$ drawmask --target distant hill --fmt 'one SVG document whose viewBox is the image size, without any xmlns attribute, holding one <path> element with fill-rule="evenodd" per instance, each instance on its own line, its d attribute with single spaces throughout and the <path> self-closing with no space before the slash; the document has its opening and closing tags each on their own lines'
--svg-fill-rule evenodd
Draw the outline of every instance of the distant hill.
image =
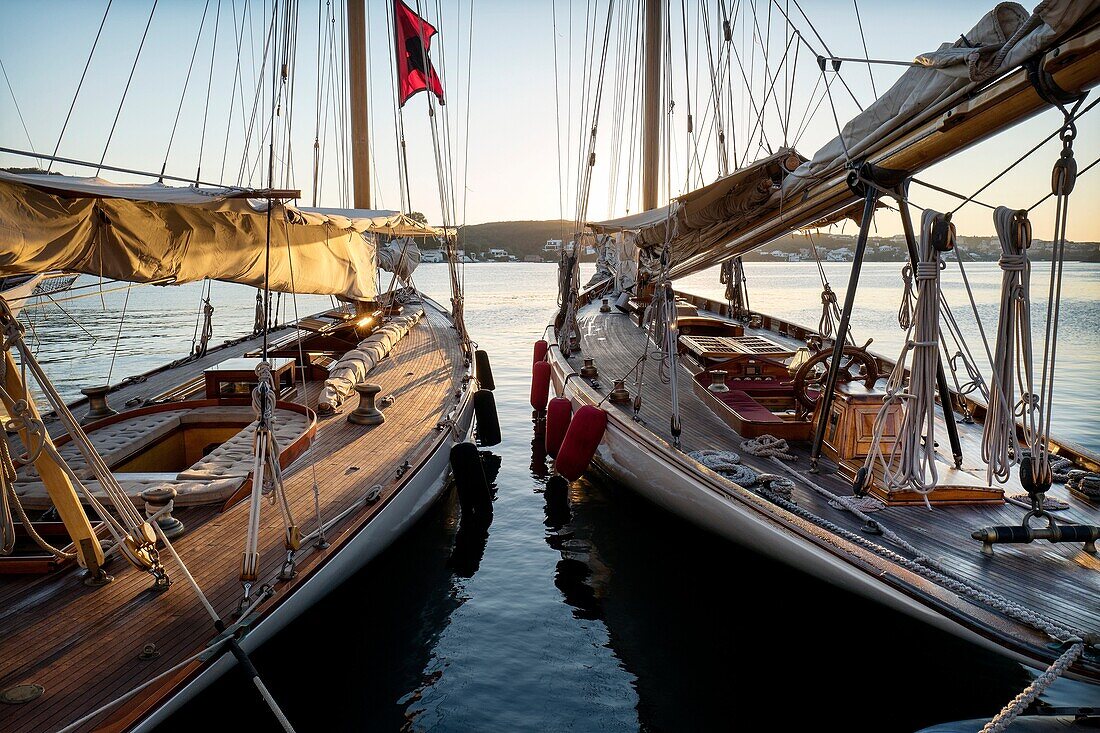
<svg viewBox="0 0 1100 733">
<path fill-rule="evenodd" d="M 522 260 L 525 255 L 543 255 L 543 248 L 548 239 L 561 239 L 563 230 L 567 239 L 574 223 L 557 220 L 546 220 L 544 221 L 523 221 L 493 222 L 462 227 L 460 231 L 461 246 L 466 250 L 472 252 L 484 252 L 491 248 L 505 249 Z"/>
</svg>

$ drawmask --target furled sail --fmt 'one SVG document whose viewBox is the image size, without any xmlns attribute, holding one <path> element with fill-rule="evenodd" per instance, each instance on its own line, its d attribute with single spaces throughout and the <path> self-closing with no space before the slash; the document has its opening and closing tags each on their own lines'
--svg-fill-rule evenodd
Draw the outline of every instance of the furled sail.
<svg viewBox="0 0 1100 733">
<path fill-rule="evenodd" d="M 387 272 L 393 273 L 404 283 L 408 282 L 421 261 L 421 252 L 414 239 L 410 237 L 398 237 L 378 247 L 378 263 L 380 268 Z"/>
<path fill-rule="evenodd" d="M 0 171 L 0 276 L 59 270 L 84 273 L 132 282 L 192 282 L 207 278 L 262 287 L 267 269 L 268 201 L 248 198 L 249 192 L 230 188 L 171 187 L 160 184 L 119 184 L 100 179 L 38 174 L 17 174 Z M 274 201 L 271 209 L 269 283 L 273 291 L 336 295 L 363 301 L 377 297 L 375 245 L 371 233 L 435 235 L 435 229 L 417 224 L 398 212 L 352 210 L 300 209 Z"/>
<path fill-rule="evenodd" d="M 676 198 L 667 206 L 603 222 L 588 222 L 587 227 L 596 234 L 634 233 L 631 244 L 645 251 L 659 251 L 667 242 L 670 252 L 670 261 L 674 264 L 706 252 L 727 239 L 745 221 L 759 216 L 762 207 L 780 187 L 784 178 L 805 161 L 795 150 L 785 148 L 708 185 Z"/>
<path fill-rule="evenodd" d="M 921 66 L 908 69 L 888 91 L 845 125 L 841 134 L 822 147 L 809 162 L 800 167 L 783 185 L 783 194 L 788 197 L 802 191 L 831 170 L 841 167 L 850 159 L 860 159 L 870 154 L 893 133 L 904 126 L 941 113 L 942 104 L 1014 67 L 1047 48 L 1057 39 L 1069 32 L 1086 16 L 1100 9 L 1100 0 L 1047 0 L 1038 5 L 1032 14 L 1015 2 L 1000 2 L 956 41 L 942 44 L 936 51 L 919 55 L 915 60 Z"/>
<path fill-rule="evenodd" d="M 1007 92 L 1031 88 L 1023 70 L 1004 78 L 1006 73 L 1078 33 L 1084 43 L 1055 68 L 1064 71 L 1072 64 L 1076 88 L 1089 89 L 1100 77 L 1095 55 L 1096 31 L 1088 29 L 1100 13 L 1100 0 L 1043 0 L 1031 14 L 1014 2 L 1001 2 L 957 41 L 943 44 L 937 51 L 921 55 L 887 92 L 844 126 L 842 134 L 822 147 L 811 160 L 802 159 L 792 150 L 781 150 L 703 188 L 678 197 L 667 206 L 609 221 L 588 223 L 596 233 L 635 232 L 638 248 L 653 253 L 668 245 L 671 276 L 682 277 L 759 247 L 790 231 L 841 218 L 862 205 L 844 182 L 849 162 L 870 161 L 914 173 L 995 132 L 999 125 L 1011 125 L 1048 106 L 1041 98 L 1009 109 L 1012 117 L 981 127 L 968 140 L 963 133 L 942 136 L 940 122 L 946 113 L 961 105 L 985 102 L 992 108 L 1009 98 Z M 993 82 L 1006 88 L 1000 97 L 991 94 L 975 99 Z M 967 115 L 956 116 L 965 126 Z"/>
</svg>

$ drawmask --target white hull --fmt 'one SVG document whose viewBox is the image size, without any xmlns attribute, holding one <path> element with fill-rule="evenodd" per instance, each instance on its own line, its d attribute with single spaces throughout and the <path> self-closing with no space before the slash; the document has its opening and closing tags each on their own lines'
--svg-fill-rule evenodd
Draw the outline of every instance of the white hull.
<svg viewBox="0 0 1100 733">
<path fill-rule="evenodd" d="M 846 560 L 766 514 L 735 494 L 723 488 L 719 481 L 696 469 L 693 460 L 674 458 L 680 454 L 671 446 L 631 419 L 622 411 L 613 408 L 608 411 L 607 428 L 594 460 L 598 467 L 648 500 L 684 519 L 731 541 L 773 558 L 834 585 L 856 593 L 956 636 L 1013 659 L 1031 668 L 1038 668 L 1037 662 L 998 643 L 953 620 L 933 607 L 881 580 L 878 572 L 871 572 Z M 576 408 L 600 403 L 604 397 L 581 380 L 571 379 L 564 385 L 564 394 Z M 565 377 L 573 371 L 556 348 L 549 351 L 554 387 L 560 395 Z"/>
<path fill-rule="evenodd" d="M 7 301 L 9 309 L 14 316 L 18 316 L 24 304 L 32 295 L 36 287 L 43 279 L 43 275 L 34 275 L 24 282 L 14 286 L 0 290 L 0 296 Z"/>
<path fill-rule="evenodd" d="M 443 438 L 422 466 L 379 512 L 339 551 L 320 567 L 312 571 L 308 580 L 275 609 L 256 624 L 240 643 L 245 652 L 252 653 L 292 621 L 376 557 L 419 520 L 443 493 L 450 474 L 449 459 L 450 449 L 456 441 Z M 149 732 L 237 664 L 233 654 L 223 653 L 213 663 L 134 728 L 135 733 Z M 473 417 L 471 392 L 466 393 L 456 418 L 457 432 L 463 436 L 469 436 Z"/>
</svg>

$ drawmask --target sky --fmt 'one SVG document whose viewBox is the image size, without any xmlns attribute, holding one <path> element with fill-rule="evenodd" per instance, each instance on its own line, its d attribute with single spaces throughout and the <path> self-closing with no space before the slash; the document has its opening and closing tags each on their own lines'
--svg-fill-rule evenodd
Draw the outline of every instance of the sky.
<svg viewBox="0 0 1100 733">
<path fill-rule="evenodd" d="M 1 1 L 0 147 L 51 153 L 71 158 L 176 175 L 229 184 L 262 185 L 264 168 L 257 144 L 270 102 L 260 104 L 246 163 L 242 163 L 269 5 L 262 0 L 159 0 L 136 66 L 134 62 L 153 0 L 113 0 L 79 95 L 73 100 L 108 0 Z M 431 56 L 443 75 L 448 104 L 435 117 L 441 135 L 449 132 L 455 222 L 466 223 L 575 217 L 579 154 L 585 93 L 597 76 L 585 39 L 595 37 L 598 51 L 608 16 L 608 0 L 421 0 L 421 12 L 440 28 Z M 303 190 L 302 205 L 312 204 L 314 139 L 321 141 L 319 205 L 338 206 L 347 198 L 338 163 L 333 83 L 318 84 L 332 69 L 328 27 L 342 28 L 342 4 L 299 0 L 292 104 L 284 102 L 290 145 L 280 151 L 278 165 L 288 184 Z M 709 87 L 698 2 L 689 2 L 686 23 L 676 2 L 672 2 L 668 62 L 672 101 L 661 198 L 713 180 L 718 172 L 707 108 Z M 807 45 L 782 68 L 777 61 L 794 42 L 777 8 L 794 8 L 790 0 L 741 0 L 733 34 L 757 102 L 766 96 L 762 47 L 769 48 L 768 73 L 784 80 L 768 103 L 779 110 L 790 102 L 792 120 L 806 122 L 796 147 L 808 158 L 837 132 L 829 100 L 812 109 L 810 95 L 820 74 Z M 631 210 L 637 210 L 637 162 L 628 170 L 632 124 L 639 94 L 629 52 L 637 24 L 637 1 L 614 5 L 587 215 L 592 220 L 627 214 L 626 186 L 631 184 Z M 866 0 L 858 7 L 870 58 L 909 59 L 969 30 L 993 2 L 929 0 L 920 3 Z M 367 0 L 373 188 L 376 208 L 400 208 L 388 0 Z M 1061 114 L 1052 109 L 921 174 L 920 178 L 968 195 L 1059 125 Z M 411 98 L 403 110 L 411 206 L 439 223 L 441 207 L 426 94 Z M 811 45 L 841 56 L 863 56 L 863 42 L 852 0 L 802 0 L 813 29 L 793 11 L 791 19 Z M 1026 208 L 1049 192 L 1050 170 L 1059 150 L 1055 139 L 978 198 L 992 204 Z M 1069 239 L 1100 241 L 1100 166 L 1079 180 L 1070 208 Z M 1082 167 L 1100 156 L 1100 111 L 1082 120 L 1075 150 Z M 992 211 L 970 204 L 954 217 L 960 235 L 992 235 Z M 732 131 L 744 140 L 755 119 L 743 84 L 732 83 Z M 866 65 L 845 64 L 840 73 L 864 106 L 875 97 Z M 1036 239 L 1051 239 L 1054 206 L 1052 200 L 1032 213 Z M 700 164 L 688 181 L 687 110 L 693 111 Z M 955 206 L 949 197 L 913 186 L 913 202 L 943 210 Z M 832 103 L 842 124 L 859 110 L 835 83 Z M 870 67 L 879 95 L 902 73 L 902 67 Z M 766 113 L 763 127 L 772 145 L 781 143 L 781 113 Z M 888 236 L 901 231 L 896 216 L 877 214 L 876 232 Z M 33 160 L 0 153 L 0 166 L 33 165 Z M 757 137 L 738 157 L 751 160 L 764 154 Z M 56 163 L 54 171 L 89 176 L 94 170 Z M 114 181 L 142 180 L 125 174 L 103 173 Z M 706 4 L 714 22 L 719 0 Z M 235 81 L 241 39 L 240 81 Z M 757 8 L 756 35 L 750 10 Z"/>
</svg>

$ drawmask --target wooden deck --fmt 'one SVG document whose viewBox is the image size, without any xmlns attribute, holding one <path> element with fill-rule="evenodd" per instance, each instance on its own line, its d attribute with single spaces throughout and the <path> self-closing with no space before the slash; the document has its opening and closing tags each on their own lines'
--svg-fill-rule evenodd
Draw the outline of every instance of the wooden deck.
<svg viewBox="0 0 1100 733">
<path fill-rule="evenodd" d="M 47 576 L 0 580 L 0 688 L 33 683 L 46 688 L 40 699 L 21 705 L 0 705 L 0 729 L 8 733 L 58 730 L 200 651 L 215 635 L 211 620 L 167 553 L 161 554 L 173 586 L 161 595 L 150 590 L 151 578 L 116 557 L 108 567 L 116 580 L 98 590 L 82 586 L 77 568 Z M 458 338 L 447 317 L 426 304 L 426 316 L 371 373 L 370 378 L 396 399 L 383 424 L 369 429 L 346 422 L 345 414 L 356 406 L 354 398 L 332 417 L 321 417 L 314 447 L 286 471 L 286 489 L 303 535 L 317 528 L 313 494 L 314 474 L 320 487 L 321 513 L 327 519 L 358 503 L 375 483 L 383 486 L 383 499 L 356 512 L 327 532 L 331 547 L 322 551 L 305 544 L 298 554 L 296 579 L 286 582 L 274 581 L 284 559 L 282 521 L 275 507 L 265 503 L 262 516 L 260 584 L 273 583 L 276 593 L 258 612 L 277 605 L 309 576 L 310 571 L 340 549 L 340 539 L 357 530 L 405 484 L 397 470 L 406 461 L 415 468 L 442 434 L 436 427 L 456 405 L 466 371 Z M 173 544 L 219 614 L 229 622 L 242 594 L 238 575 L 248 510 L 247 500 L 222 513 L 212 506 L 174 512 L 187 529 Z M 113 406 L 121 409 L 126 400 L 151 396 L 200 374 L 204 367 L 258 347 L 254 338 L 211 353 L 204 358 L 158 373 L 110 395 Z M 129 703 L 82 726 L 81 731 L 109 723 L 123 727 L 136 706 Z M 315 407 L 320 384 L 313 381 L 296 401 Z M 138 658 L 145 644 L 155 644 L 157 656 L 146 661 Z"/>
<path fill-rule="evenodd" d="M 1054 544 L 1042 541 L 1024 545 L 998 544 L 993 558 L 985 557 L 970 532 L 982 526 L 1018 524 L 1026 510 L 1008 503 L 997 505 L 937 506 L 932 512 L 923 506 L 887 507 L 872 516 L 923 552 L 939 561 L 956 573 L 1081 632 L 1100 634 L 1100 559 L 1083 551 L 1079 542 Z M 646 349 L 655 349 L 642 330 L 626 315 L 615 311 L 603 314 L 595 302 L 582 308 L 579 314 L 583 350 L 568 361 L 579 372 L 582 357 L 594 358 L 600 373 L 599 381 L 609 389 L 613 379 L 629 374 L 627 385 L 633 393 L 633 368 Z M 783 473 L 773 462 L 748 455 L 740 448 L 741 438 L 691 391 L 691 372 L 680 364 L 680 411 L 682 419 L 682 451 L 687 452 L 706 449 L 731 450 L 741 455 L 743 463 L 760 473 Z M 670 443 L 671 394 L 669 386 L 660 380 L 656 361 L 646 365 L 640 416 L 645 428 Z M 831 507 L 820 495 L 799 484 L 794 495 L 798 505 L 856 533 L 861 523 L 852 514 Z M 795 443 L 792 447 L 799 458 L 791 467 L 835 494 L 850 496 L 851 485 L 835 473 L 835 466 L 822 458 L 821 474 L 807 475 L 809 445 Z M 1100 507 L 1076 497 L 1057 484 L 1049 494 L 1070 504 L 1070 509 L 1055 513 L 1059 521 L 1100 525 Z M 960 424 L 965 468 L 977 468 L 980 460 L 980 425 Z M 785 338 L 773 332 L 746 329 L 746 334 L 756 333 L 778 341 Z M 1022 492 L 1016 478 L 1005 487 L 1006 495 Z M 631 405 L 617 406 L 606 401 L 604 408 L 632 412 Z M 804 344 L 787 338 L 793 348 Z M 939 435 L 945 435 L 941 413 Z"/>
</svg>

